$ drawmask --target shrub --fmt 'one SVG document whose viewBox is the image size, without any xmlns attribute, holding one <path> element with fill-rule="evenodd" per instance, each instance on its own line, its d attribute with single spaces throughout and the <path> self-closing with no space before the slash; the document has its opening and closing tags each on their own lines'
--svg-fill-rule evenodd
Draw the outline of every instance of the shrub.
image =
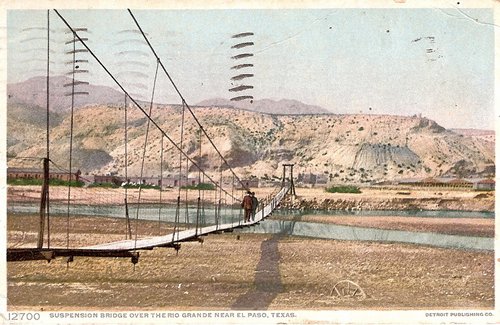
<svg viewBox="0 0 500 325">
<path fill-rule="evenodd" d="M 96 188 L 94 187 L 103 188 L 118 188 L 119 186 L 113 183 L 94 183 L 92 184 L 91 184 L 87 187 Z"/>
<path fill-rule="evenodd" d="M 200 183 L 196 185 L 194 185 L 182 186 L 181 189 L 196 190 L 214 190 L 215 188 L 215 186 L 211 183 Z"/>
<path fill-rule="evenodd" d="M 360 189 L 358 187 L 352 186 L 331 186 L 333 187 L 326 188 L 325 191 L 331 193 L 361 193 Z"/>
<path fill-rule="evenodd" d="M 123 188 L 127 188 L 129 189 L 134 188 L 151 189 L 160 189 L 160 187 L 156 185 L 144 184 L 127 184 L 123 186 Z"/>
<path fill-rule="evenodd" d="M 20 178 L 16 179 L 8 179 L 7 184 L 12 185 L 21 185 L 19 186 L 28 185 L 38 185 L 42 186 L 43 184 L 43 179 L 35 179 L 31 178 L 25 179 Z M 62 180 L 58 179 L 50 179 L 49 182 L 49 186 L 68 186 L 70 183 L 69 181 Z M 84 186 L 84 182 L 80 181 L 76 181 L 74 180 L 72 181 L 71 181 L 71 186 L 74 187 L 82 187 Z"/>
</svg>

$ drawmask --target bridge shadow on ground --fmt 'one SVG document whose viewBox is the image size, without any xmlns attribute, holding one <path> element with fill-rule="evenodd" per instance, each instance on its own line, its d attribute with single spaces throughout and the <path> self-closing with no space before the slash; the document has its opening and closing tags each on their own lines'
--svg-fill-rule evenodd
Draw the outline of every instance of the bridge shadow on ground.
<svg viewBox="0 0 500 325">
<path fill-rule="evenodd" d="M 278 244 L 280 239 L 285 235 L 292 235 L 294 228 L 296 222 L 302 220 L 301 216 L 295 216 L 292 221 L 279 221 L 279 232 L 275 234 L 270 238 L 262 242 L 261 247 L 261 257 L 255 271 L 254 288 L 238 298 L 232 306 L 232 309 L 243 310 L 247 309 L 254 310 L 266 310 L 279 293 L 283 291 L 283 287 L 279 270 L 280 256 Z"/>
<path fill-rule="evenodd" d="M 234 309 L 242 310 L 246 309 L 257 310 L 266 310 L 268 307 L 278 294 L 283 291 L 283 286 L 281 280 L 279 269 L 280 255 L 278 247 L 279 240 L 282 234 L 277 234 L 261 243 L 261 257 L 255 271 L 254 288 L 249 291 L 245 294 L 239 297 L 231 307 Z"/>
</svg>

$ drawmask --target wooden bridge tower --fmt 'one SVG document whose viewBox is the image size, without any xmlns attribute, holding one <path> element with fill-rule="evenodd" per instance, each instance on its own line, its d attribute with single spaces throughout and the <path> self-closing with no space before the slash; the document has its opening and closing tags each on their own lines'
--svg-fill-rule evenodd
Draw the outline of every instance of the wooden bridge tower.
<svg viewBox="0 0 500 325">
<path fill-rule="evenodd" d="M 286 168 L 289 167 L 290 171 L 289 177 L 290 185 L 290 194 L 293 195 L 294 198 L 296 195 L 293 178 L 293 168 L 294 164 L 283 164 L 283 171 L 282 182 L 282 186 L 285 184 L 286 180 Z"/>
</svg>

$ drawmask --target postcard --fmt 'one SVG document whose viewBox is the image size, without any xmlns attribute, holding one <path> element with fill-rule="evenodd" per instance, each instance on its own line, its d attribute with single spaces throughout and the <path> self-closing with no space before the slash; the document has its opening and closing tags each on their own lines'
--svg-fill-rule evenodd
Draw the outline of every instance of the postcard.
<svg viewBox="0 0 500 325">
<path fill-rule="evenodd" d="M 498 3 L 494 1 L 380 1 L 124 1 L 6 1 L 2 3 L 1 35 L 2 125 L 0 189 L 3 249 L 1 316 L 6 323 L 167 324 L 492 324 L 497 323 L 495 273 L 495 213 L 497 98 Z"/>
</svg>

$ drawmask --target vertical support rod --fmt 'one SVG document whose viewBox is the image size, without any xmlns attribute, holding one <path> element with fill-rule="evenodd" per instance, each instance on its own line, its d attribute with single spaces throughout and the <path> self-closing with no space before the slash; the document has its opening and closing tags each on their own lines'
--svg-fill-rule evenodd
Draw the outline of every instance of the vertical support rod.
<svg viewBox="0 0 500 325">
<path fill-rule="evenodd" d="M 286 166 L 288 165 L 284 164 L 283 163 L 283 168 L 282 183 L 282 187 L 283 187 L 285 183 L 286 171 Z"/>
<path fill-rule="evenodd" d="M 49 160 L 46 158 L 43 159 L 44 177 L 44 181 L 42 187 L 41 201 L 40 208 L 40 217 L 39 230 L 37 248 L 40 249 L 43 247 L 44 236 L 45 220 L 45 215 L 47 199 L 47 195 L 49 178 Z"/>
<path fill-rule="evenodd" d="M 162 200 L 163 180 L 163 134 L 160 134 L 160 170 L 159 193 L 159 197 L 160 205 L 159 212 L 158 225 L 159 233 L 161 236 L 161 210 Z"/>
<path fill-rule="evenodd" d="M 127 101 L 127 94 L 124 94 L 124 153 L 125 175 L 125 199 L 124 197 L 125 208 L 126 226 L 125 239 L 132 239 L 132 233 L 129 213 L 128 202 L 127 197 L 128 199 L 128 123 L 127 110 L 128 106 Z"/>
<path fill-rule="evenodd" d="M 295 196 L 296 195 L 295 190 L 293 178 L 293 168 L 294 164 L 290 164 L 290 180 L 291 186 L 290 184 L 291 190 L 291 194 Z"/>
<path fill-rule="evenodd" d="M 45 198 L 45 206 L 44 211 L 46 211 L 47 225 L 47 247 L 50 248 L 50 227 L 49 196 L 49 188 L 48 181 L 50 177 L 49 171 L 50 151 L 50 137 L 49 133 L 50 117 L 49 111 L 50 103 L 50 41 L 50 10 L 47 10 L 47 67 L 46 90 L 46 152 L 46 162 L 44 161 L 44 186 L 45 196 L 42 192 Z M 43 231 L 42 233 L 42 247 L 43 245 Z M 46 168 L 45 163 L 47 166 Z"/>
<path fill-rule="evenodd" d="M 75 88 L 75 75 L 76 53 L 76 34 L 77 33 L 73 32 L 73 46 L 72 69 L 72 73 L 71 96 L 71 108 L 70 131 L 69 161 L 68 183 L 67 206 L 66 231 L 66 245 L 69 250 L 69 240 L 70 218 L 70 210 L 72 179 L 72 164 L 73 142 L 74 116 L 74 110 Z"/>
<path fill-rule="evenodd" d="M 195 236 L 199 235 L 198 234 L 199 222 L 200 214 L 201 200 L 200 196 L 198 196 L 197 201 L 197 214 L 196 221 Z"/>
<path fill-rule="evenodd" d="M 47 10 L 47 65 L 46 88 L 46 110 L 47 108 L 46 117 L 46 158 L 49 159 L 49 145 L 50 141 L 49 136 L 49 124 L 50 120 L 49 111 L 49 99 L 50 91 L 49 93 L 50 85 L 49 83 L 50 79 L 50 10 Z"/>
<path fill-rule="evenodd" d="M 129 210 L 127 198 L 126 196 L 124 200 L 125 206 L 126 225 L 126 232 L 125 237 L 127 240 L 127 236 L 131 241 L 132 237 L 132 233 L 130 219 L 129 214 Z"/>
</svg>

